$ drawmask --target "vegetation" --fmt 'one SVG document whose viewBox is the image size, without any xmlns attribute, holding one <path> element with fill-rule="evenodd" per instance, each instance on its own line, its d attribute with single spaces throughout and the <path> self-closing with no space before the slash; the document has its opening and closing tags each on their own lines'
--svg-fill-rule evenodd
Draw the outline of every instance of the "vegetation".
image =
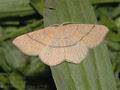
<svg viewBox="0 0 120 90">
<path fill-rule="evenodd" d="M 120 90 L 120 0 L 0 0 L 0 89 L 3 90 L 57 90 L 71 90 Z M 25 33 L 40 29 L 52 24 L 57 23 L 59 24 L 64 22 L 87 23 L 93 23 L 97 24 L 97 23 L 106 25 L 110 30 L 105 42 L 100 45 L 94 49 L 90 50 L 89 55 L 85 61 L 78 65 L 71 64 L 66 62 L 62 64 L 55 67 L 49 67 L 42 63 L 38 57 L 34 57 L 28 56 L 24 54 L 20 51 L 11 43 L 14 38 Z"/>
</svg>

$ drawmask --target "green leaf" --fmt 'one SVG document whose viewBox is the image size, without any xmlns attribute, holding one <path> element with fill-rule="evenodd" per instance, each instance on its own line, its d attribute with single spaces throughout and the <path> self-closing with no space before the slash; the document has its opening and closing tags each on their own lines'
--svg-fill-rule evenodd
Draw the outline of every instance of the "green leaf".
<svg viewBox="0 0 120 90">
<path fill-rule="evenodd" d="M 115 42 L 120 42 L 120 34 L 116 34 L 111 32 L 111 34 L 110 32 L 108 36 L 110 41 Z"/>
<path fill-rule="evenodd" d="M 0 18 L 11 16 L 22 16 L 29 15 L 35 13 L 33 9 L 29 4 L 29 0 L 0 0 Z"/>
<path fill-rule="evenodd" d="M 100 23 L 106 25 L 110 30 L 118 32 L 117 31 L 117 27 L 115 23 L 112 19 L 108 13 L 107 9 L 105 8 L 99 8 L 98 10 L 99 14 L 98 12 L 100 20 L 99 21 Z"/>
<path fill-rule="evenodd" d="M 108 54 L 108 51 L 105 44 L 104 43 L 89 51 L 89 53 L 86 59 L 81 63 L 77 65 L 75 64 L 68 63 L 66 62 L 51 68 L 53 77 L 57 88 L 57 90 L 116 90 L 116 85 L 113 73 L 112 68 Z M 88 0 L 47 0 L 45 6 L 55 8 L 53 9 L 46 9 L 44 14 L 44 18 L 45 26 L 51 25 L 52 24 L 68 22 L 83 23 L 97 23 L 97 21 L 93 10 Z M 111 81 L 113 82 L 110 82 Z"/>
<path fill-rule="evenodd" d="M 11 42 L 5 42 L 1 44 L 3 45 L 2 46 L 4 53 L 5 58 L 7 63 L 11 68 L 16 69 L 24 68 L 26 65 L 26 61 L 25 57 L 19 50 L 15 48 Z"/>
<path fill-rule="evenodd" d="M 0 29 L 0 39 L 2 37 L 3 31 L 1 26 Z"/>
<path fill-rule="evenodd" d="M 25 90 L 25 81 L 23 77 L 18 73 L 16 72 L 12 72 L 11 74 L 10 72 L 9 78 L 10 82 L 14 88 L 16 88 L 18 90 Z"/>
<path fill-rule="evenodd" d="M 7 76 L 8 75 L 4 73 L 0 73 L 0 82 L 7 83 L 9 82 L 9 80 Z"/>
<path fill-rule="evenodd" d="M 50 90 L 52 89 L 48 88 L 47 84 L 46 87 L 44 84 L 43 86 L 41 85 L 33 85 L 35 86 L 31 85 L 27 85 L 27 89 L 25 90 Z"/>
<path fill-rule="evenodd" d="M 11 34 L 4 35 L 4 36 L 0 38 L 0 42 L 7 40 L 11 38 L 13 38 L 20 35 L 27 33 L 33 30 L 37 27 L 42 28 L 43 26 L 43 20 L 38 20 L 40 21 L 36 21 L 31 24 L 28 25 L 24 27 L 22 27 L 13 32 L 9 33 Z"/>
<path fill-rule="evenodd" d="M 43 15 L 44 4 L 45 0 L 31 0 L 31 2 L 30 2 L 33 6 L 38 12 L 39 14 Z"/>
<path fill-rule="evenodd" d="M 118 17 L 115 21 L 116 25 L 118 29 L 118 33 L 120 33 L 120 17 Z"/>
<path fill-rule="evenodd" d="M 112 12 L 112 17 L 114 18 L 120 15 L 120 3 Z"/>
<path fill-rule="evenodd" d="M 39 58 L 35 57 L 31 57 L 29 60 L 29 63 L 23 71 L 24 75 L 28 76 L 32 76 L 37 75 L 41 73 L 44 73 L 45 72 L 47 68 L 46 65 L 45 65 L 41 62 Z"/>
<path fill-rule="evenodd" d="M 92 4 L 96 4 L 107 3 L 119 3 L 120 1 L 120 0 L 90 0 Z"/>
<path fill-rule="evenodd" d="M 9 87 L 9 82 L 8 75 L 5 73 L 0 73 L 0 88 L 3 88 L 5 90 L 10 90 L 8 89 Z"/>
<path fill-rule="evenodd" d="M 0 68 L 1 66 L 3 70 L 7 72 L 10 72 L 11 71 L 11 67 L 9 65 L 6 61 L 5 55 L 3 51 L 3 48 L 0 48 Z"/>
<path fill-rule="evenodd" d="M 113 41 L 108 41 L 107 43 L 109 47 L 113 50 L 120 51 L 120 44 L 119 43 L 111 42 Z"/>
</svg>

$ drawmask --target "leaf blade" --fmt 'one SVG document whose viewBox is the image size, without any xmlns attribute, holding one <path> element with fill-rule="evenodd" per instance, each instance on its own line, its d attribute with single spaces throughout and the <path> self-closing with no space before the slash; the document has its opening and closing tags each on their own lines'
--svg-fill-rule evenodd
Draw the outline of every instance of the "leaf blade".
<svg viewBox="0 0 120 90">
<path fill-rule="evenodd" d="M 64 63 L 55 67 L 51 67 L 52 73 L 54 79 L 58 90 L 116 90 L 116 86 L 112 71 L 111 66 L 107 52 L 104 52 L 105 56 L 104 54 L 102 58 L 99 56 L 103 53 L 101 50 L 102 49 L 103 51 L 106 46 L 102 44 L 100 46 L 92 50 L 90 50 L 90 52 L 87 58 L 81 64 L 77 65 L 76 65 L 69 63 Z M 60 1 L 55 0 L 47 1 L 46 2 L 47 7 L 51 7 L 55 9 L 54 10 L 46 9 L 44 16 L 45 26 L 47 26 L 53 24 L 66 22 L 85 23 L 97 23 L 97 21 L 92 8 L 88 0 L 58 0 Z M 106 65 L 106 62 L 109 64 L 106 67 L 104 71 L 102 67 L 102 65 Z M 105 72 L 109 72 L 109 77 L 104 78 L 105 74 L 108 74 Z M 111 84 L 109 81 L 110 77 L 111 78 L 113 82 Z M 64 7 L 64 11 L 63 9 Z M 102 59 L 102 62 L 101 60 Z"/>
</svg>

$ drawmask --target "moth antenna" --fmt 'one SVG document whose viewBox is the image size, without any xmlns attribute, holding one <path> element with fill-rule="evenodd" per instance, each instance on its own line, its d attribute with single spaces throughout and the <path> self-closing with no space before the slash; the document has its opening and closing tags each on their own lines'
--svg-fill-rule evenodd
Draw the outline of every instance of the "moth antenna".
<svg viewBox="0 0 120 90">
<path fill-rule="evenodd" d="M 61 24 L 58 26 L 63 26 L 69 24 L 73 24 L 73 22 L 65 22 Z"/>
</svg>

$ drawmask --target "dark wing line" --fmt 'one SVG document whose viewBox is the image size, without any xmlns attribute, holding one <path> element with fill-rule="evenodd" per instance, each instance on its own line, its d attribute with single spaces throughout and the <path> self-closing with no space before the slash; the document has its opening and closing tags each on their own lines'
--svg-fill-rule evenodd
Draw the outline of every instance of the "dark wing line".
<svg viewBox="0 0 120 90">
<path fill-rule="evenodd" d="M 55 46 L 49 45 L 50 47 L 55 48 L 60 48 L 69 47 L 73 46 L 77 44 L 77 42 L 74 43 L 70 45 L 64 46 Z"/>
<path fill-rule="evenodd" d="M 61 48 L 73 46 L 77 44 L 79 42 L 76 42 L 70 45 L 64 46 L 53 46 L 49 45 L 51 48 Z M 33 38 L 28 34 L 26 34 L 28 37 L 34 41 L 35 41 L 40 44 L 47 46 L 47 44 L 44 43 L 37 40 Z M 80 41 L 89 34 L 90 34 L 90 32 L 94 29 L 95 25 L 95 23 L 90 30 L 89 32 L 88 32 L 81 38 L 78 40 Z M 77 28 L 78 30 L 78 27 Z"/>
<path fill-rule="evenodd" d="M 90 31 L 87 32 L 84 36 L 79 39 L 79 41 L 80 41 L 92 32 L 92 31 L 95 27 L 95 23 L 90 30 Z"/>
<path fill-rule="evenodd" d="M 40 44 L 47 46 L 47 44 L 44 43 L 37 40 L 33 38 L 28 34 L 26 34 L 30 39 Z M 53 46 L 49 45 L 51 48 L 61 48 L 73 46 L 77 44 L 77 42 L 71 45 L 63 46 Z"/>
<path fill-rule="evenodd" d="M 46 46 L 47 44 L 44 43 L 37 40 L 33 38 L 28 34 L 26 34 L 30 39 L 38 43 Z"/>
</svg>

